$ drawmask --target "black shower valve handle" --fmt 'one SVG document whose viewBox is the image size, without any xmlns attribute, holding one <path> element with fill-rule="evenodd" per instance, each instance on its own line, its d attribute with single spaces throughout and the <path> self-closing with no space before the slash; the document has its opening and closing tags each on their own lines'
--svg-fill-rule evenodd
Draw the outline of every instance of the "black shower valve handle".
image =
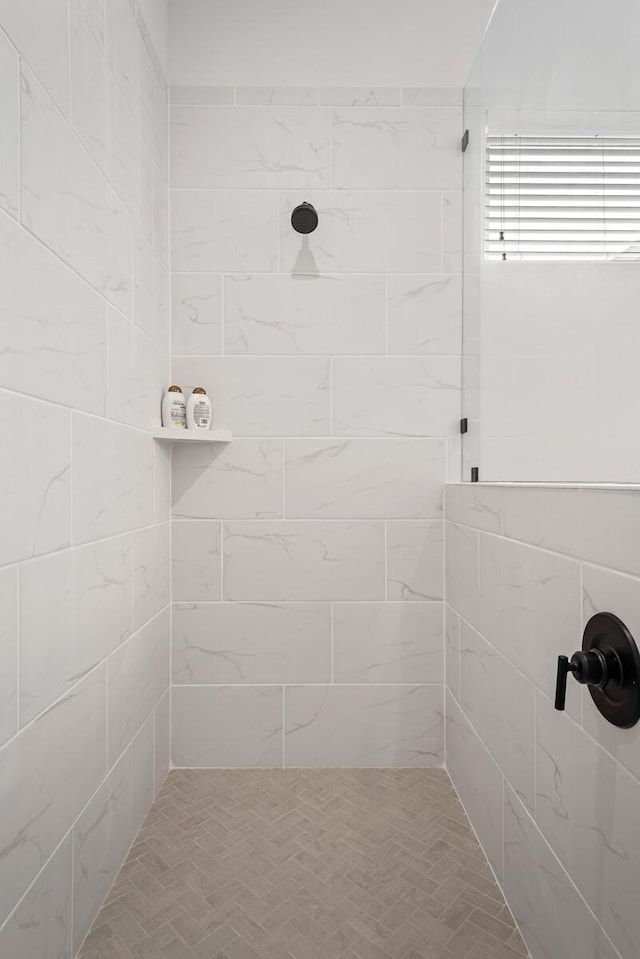
<svg viewBox="0 0 640 959">
<path fill-rule="evenodd" d="M 569 672 L 575 672 L 576 666 L 571 662 L 567 656 L 559 655 L 557 665 L 556 687 L 555 696 L 555 709 L 561 711 L 565 709 L 567 683 L 567 676 Z"/>
<path fill-rule="evenodd" d="M 576 681 L 582 684 L 603 689 L 611 682 L 621 679 L 621 670 L 619 658 L 613 649 L 606 648 L 602 649 L 593 648 L 587 651 L 581 651 L 574 653 L 570 659 L 562 655 L 558 657 L 556 684 L 555 708 L 561 711 L 565 709 L 567 677 L 571 671 Z"/>
</svg>

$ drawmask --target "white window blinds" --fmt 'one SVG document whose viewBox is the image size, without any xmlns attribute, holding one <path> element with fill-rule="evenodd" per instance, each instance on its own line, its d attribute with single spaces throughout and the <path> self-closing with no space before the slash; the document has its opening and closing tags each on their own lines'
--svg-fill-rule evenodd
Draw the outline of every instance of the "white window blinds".
<svg viewBox="0 0 640 959">
<path fill-rule="evenodd" d="M 518 135 L 502 136 L 487 134 L 485 204 L 485 256 L 489 259 L 525 260 L 613 260 L 640 259 L 640 136 L 592 136 Z"/>
</svg>

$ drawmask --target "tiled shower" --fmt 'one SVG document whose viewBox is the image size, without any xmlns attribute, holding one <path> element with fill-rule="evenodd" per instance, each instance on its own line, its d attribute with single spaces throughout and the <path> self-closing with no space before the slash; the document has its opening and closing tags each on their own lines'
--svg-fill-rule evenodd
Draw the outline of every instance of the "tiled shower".
<svg viewBox="0 0 640 959">
<path fill-rule="evenodd" d="M 0 561 L 0 959 L 608 959 L 640 959 L 640 733 L 608 723 L 569 675 L 565 712 L 554 710 L 557 657 L 578 649 L 591 616 L 608 610 L 640 635 L 639 508 L 632 430 L 639 409 L 633 378 L 637 262 L 488 263 L 484 236 L 486 131 L 632 137 L 636 124 L 633 56 L 626 49 L 589 82 L 594 29 L 577 0 L 353 0 L 351 4 L 240 0 L 0 0 L 0 423 L 4 425 Z M 214 408 L 209 438 L 161 428 L 161 400 L 169 384 L 205 388 Z M 291 212 L 304 201 L 318 210 L 318 229 L 303 237 L 292 228 Z M 638 19 L 633 0 L 618 0 L 607 30 Z M 562 54 L 550 40 L 556 31 L 571 38 Z"/>
</svg>

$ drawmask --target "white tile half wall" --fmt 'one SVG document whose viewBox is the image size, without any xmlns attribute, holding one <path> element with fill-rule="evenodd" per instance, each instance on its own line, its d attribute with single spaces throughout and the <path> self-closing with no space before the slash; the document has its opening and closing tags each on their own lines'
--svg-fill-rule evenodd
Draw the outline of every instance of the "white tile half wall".
<svg viewBox="0 0 640 959">
<path fill-rule="evenodd" d="M 171 159 L 173 379 L 186 390 L 202 384 L 212 397 L 215 426 L 234 431 L 228 446 L 174 448 L 172 472 L 173 541 L 172 758 L 177 766 L 417 766 L 443 763 L 443 484 L 448 475 L 459 478 L 461 311 L 461 102 L 458 90 L 404 91 L 399 91 L 183 87 L 171 89 L 170 127 Z M 305 200 L 319 212 L 318 231 L 304 238 L 290 227 L 291 210 Z"/>
<path fill-rule="evenodd" d="M 557 712 L 553 705 L 557 656 L 581 649 L 583 628 L 595 612 L 609 611 L 619 616 L 640 641 L 640 489 L 477 485 L 446 486 L 446 761 L 450 774 L 495 871 L 533 959 L 639 959 L 640 817 L 640 725 L 622 730 L 604 721 L 586 689 L 569 678 L 566 712 Z"/>
<path fill-rule="evenodd" d="M 8 959 L 71 959 L 78 952 L 169 765 L 170 555 L 170 462 L 149 433 L 159 422 L 160 399 L 169 374 L 167 123 L 167 87 L 144 23 L 133 1 L 0 0 L 0 422 L 4 465 L 0 487 L 0 954 Z"/>
</svg>

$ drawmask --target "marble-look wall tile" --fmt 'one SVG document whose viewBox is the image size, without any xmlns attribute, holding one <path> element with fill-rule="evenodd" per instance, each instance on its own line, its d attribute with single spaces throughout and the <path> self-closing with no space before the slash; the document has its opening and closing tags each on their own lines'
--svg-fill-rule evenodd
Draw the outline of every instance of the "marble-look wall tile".
<svg viewBox="0 0 640 959">
<path fill-rule="evenodd" d="M 394 522 L 387 522 L 387 600 L 411 601 L 440 600 L 444 597 L 443 546 L 443 527 L 441 521 L 428 521 Z"/>
<path fill-rule="evenodd" d="M 140 232 L 136 230 L 134 238 L 133 260 L 134 268 L 134 319 L 137 326 L 142 330 L 164 350 L 168 350 L 170 333 L 169 302 L 169 295 L 166 266 L 154 251 L 151 245 Z"/>
<path fill-rule="evenodd" d="M 637 545 L 640 534 L 640 497 L 636 491 L 581 489 L 549 489 L 539 488 L 511 489 L 507 487 L 504 491 L 504 530 L 506 536 L 601 565 L 640 576 L 640 554 Z"/>
<path fill-rule="evenodd" d="M 174 104 L 199 104 L 222 105 L 234 105 L 234 87 L 214 86 L 194 86 L 172 85 L 169 90 L 169 103 Z"/>
<path fill-rule="evenodd" d="M 135 426 L 149 429 L 161 424 L 161 400 L 168 381 L 169 369 L 169 356 L 132 324 L 129 320 L 110 307 L 108 313 L 108 412 L 110 418 Z"/>
<path fill-rule="evenodd" d="M 450 693 L 458 700 L 460 699 L 460 637 L 461 623 L 459 615 L 449 605 L 445 604 L 445 677 L 446 685 Z"/>
<path fill-rule="evenodd" d="M 143 137 L 152 150 L 156 163 L 166 183 L 168 168 L 168 119 L 166 82 L 160 74 L 141 31 L 137 31 L 136 38 L 138 50 L 137 60 L 138 70 L 139 114 L 140 126 Z M 118 0 L 123 8 L 127 0 Z"/>
<path fill-rule="evenodd" d="M 105 411 L 106 308 L 103 300 L 29 233 L 5 216 L 0 221 L 0 330 L 3 346 L 0 356 L 0 386 L 99 414 Z"/>
<path fill-rule="evenodd" d="M 130 219 L 119 201 L 32 73 L 23 64 L 22 73 L 21 174 L 22 192 L 22 218 L 25 225 L 67 263 L 124 313 L 130 316 L 132 304 L 132 228 Z"/>
<path fill-rule="evenodd" d="M 173 378 L 186 390 L 203 385 L 212 401 L 214 428 L 229 429 L 237 436 L 285 436 L 326 435 L 329 430 L 329 361 L 323 357 L 232 357 L 177 358 L 173 362 Z"/>
<path fill-rule="evenodd" d="M 170 523 L 164 523 L 133 533 L 133 628 L 138 629 L 159 612 L 168 604 L 170 592 Z"/>
<path fill-rule="evenodd" d="M 574 957 L 578 959 L 620 959 L 620 955 L 608 939 L 599 923 L 543 838 L 525 808 L 507 784 L 505 790 L 504 835 L 504 890 L 512 912 L 520 930 L 535 959 L 556 959 L 561 956 Z"/>
<path fill-rule="evenodd" d="M 333 646 L 334 682 L 339 683 L 415 684 L 424 683 L 443 683 L 443 612 L 441 603 L 341 603 L 333 606 Z"/>
<path fill-rule="evenodd" d="M 551 702 L 539 694 L 536 703 L 536 822 L 623 957 L 634 959 L 640 955 L 640 915 L 638 911 L 637 880 L 640 870 L 640 835 L 637 812 L 640 804 L 640 783 L 603 751 L 576 725 L 565 715 L 553 709 Z"/>
<path fill-rule="evenodd" d="M 0 954 L 8 959 L 72 959 L 72 841 L 70 833 L 58 848 L 0 932 Z"/>
<path fill-rule="evenodd" d="M 106 657 L 132 633 L 132 569 L 131 536 L 127 535 L 53 554 L 20 567 L 20 724 L 24 725 L 40 713 Z"/>
<path fill-rule="evenodd" d="M 167 689 L 169 681 L 169 648 L 170 618 L 168 609 L 162 612 L 117 649 L 109 661 L 108 712 L 108 759 L 111 764 L 117 759 L 149 716 Z"/>
<path fill-rule="evenodd" d="M 172 303 L 172 354 L 208 355 L 221 353 L 223 332 L 222 319 L 222 277 L 215 274 L 173 274 L 171 287 Z"/>
<path fill-rule="evenodd" d="M 234 601 L 298 601 L 369 600 L 384 599 L 384 528 L 381 522 L 315 521 L 263 521 L 259 522 L 232 522 L 224 524 L 224 599 Z"/>
<path fill-rule="evenodd" d="M 105 33 L 105 54 L 110 67 L 128 103 L 138 116 L 139 111 L 138 94 L 138 61 L 139 55 L 138 44 L 139 40 L 134 11 L 129 0 L 112 0 L 104 5 Z"/>
<path fill-rule="evenodd" d="M 443 756 L 443 706 L 441 685 L 428 686 L 333 685 L 329 686 L 290 686 L 285 688 L 285 765 L 296 767 L 362 767 L 407 766 L 419 767 L 441 765 Z"/>
<path fill-rule="evenodd" d="M 446 693 L 446 765 L 456 789 L 497 877 L 502 878 L 503 851 L 502 846 L 503 824 L 503 778 L 502 773 L 477 735 L 451 694 Z"/>
<path fill-rule="evenodd" d="M 151 235 L 153 251 L 166 267 L 169 262 L 169 218 L 168 191 L 167 184 L 163 176 L 155 165 L 153 165 L 152 174 L 152 208 Z"/>
<path fill-rule="evenodd" d="M 444 446 L 439 440 L 409 439 L 287 440 L 285 446 L 285 504 L 287 518 L 436 518 L 442 513 L 441 486 L 444 476 Z"/>
<path fill-rule="evenodd" d="M 0 747 L 17 732 L 18 672 L 18 600 L 17 567 L 0 570 Z"/>
<path fill-rule="evenodd" d="M 183 687 L 177 686 L 172 688 L 172 742 L 173 762 L 180 767 L 281 767 L 283 761 L 282 690 L 280 686 L 253 686 Z"/>
<path fill-rule="evenodd" d="M 317 88 L 313 87 L 237 87 L 235 91 L 235 104 L 240 105 L 271 105 L 294 106 L 316 106 L 318 98 Z"/>
<path fill-rule="evenodd" d="M 153 482 L 153 522 L 164 522 L 170 520 L 170 512 L 171 454 L 171 448 L 169 443 L 153 443 L 152 458 Z"/>
<path fill-rule="evenodd" d="M 68 695 L 0 750 L 0 779 L 4 799 L 3 814 L 0 818 L 0 924 L 4 921 L 71 826 L 101 781 L 106 771 L 105 740 L 106 667 L 102 665 L 79 683 Z"/>
<path fill-rule="evenodd" d="M 101 50 L 104 49 L 105 17 L 104 3 L 103 0 L 78 0 L 79 7 L 82 11 L 95 38 L 98 42 Z"/>
<path fill-rule="evenodd" d="M 210 685 L 293 684 L 330 682 L 331 675 L 331 629 L 330 608 L 328 604 L 263 604 L 194 604 L 174 606 L 172 638 L 173 658 L 173 683 L 178 684 Z"/>
<path fill-rule="evenodd" d="M 154 793 L 156 797 L 169 770 L 171 762 L 171 727 L 170 704 L 170 689 L 165 694 L 156 707 L 154 715 Z"/>
<path fill-rule="evenodd" d="M 460 147 L 460 137 L 462 133 L 462 110 L 458 107 L 438 107 L 408 111 L 401 108 L 364 108 L 339 108 L 333 111 L 332 130 L 332 186 L 341 189 L 460 189 L 462 184 L 462 153 Z"/>
<path fill-rule="evenodd" d="M 237 438 L 230 444 L 187 444 L 173 452 L 172 482 L 173 516 L 177 518 L 252 518 L 278 518 L 283 516 L 283 444 L 281 440 Z"/>
<path fill-rule="evenodd" d="M 402 435 L 446 437 L 454 431 L 460 414 L 460 359 L 453 356 L 424 358 L 412 357 L 386 357 L 356 358 L 336 357 L 333 364 L 333 380 L 334 396 L 333 407 L 335 432 L 339 435 Z"/>
<path fill-rule="evenodd" d="M 445 596 L 447 601 L 457 612 L 471 623 L 478 625 L 479 617 L 478 570 L 478 531 L 446 521 L 445 526 L 445 549 L 446 561 L 445 584 Z"/>
<path fill-rule="evenodd" d="M 449 87 L 443 88 L 428 87 L 424 88 L 404 88 L 402 92 L 402 102 L 404 107 L 425 107 L 442 106 L 451 107 L 455 106 L 462 107 L 464 90 L 460 87 Z"/>
<path fill-rule="evenodd" d="M 277 194 L 271 191 L 239 190 L 214 191 L 192 190 L 171 190 L 171 231 L 172 269 L 177 272 L 243 272 L 247 271 L 272 272 L 276 267 L 278 245 L 277 228 Z"/>
<path fill-rule="evenodd" d="M 374 107 L 385 106 L 399 106 L 401 102 L 401 90 L 397 88 L 368 88 L 364 87 L 352 88 L 320 88 L 319 93 L 319 105 L 342 106 L 370 106 Z"/>
<path fill-rule="evenodd" d="M 481 636 L 463 621 L 460 631 L 460 704 L 470 722 L 491 753 L 516 792 L 532 812 L 535 808 L 535 771 L 534 686 Z M 500 709 L 496 711 L 494 695 L 500 696 Z"/>
<path fill-rule="evenodd" d="M 0 432 L 3 437 L 3 456 L 10 469 L 6 469 L 1 482 L 2 496 L 0 502 L 0 563 L 5 564 L 67 547 L 71 540 L 71 469 L 70 446 L 71 414 L 67 411 L 21 396 L 0 391 Z"/>
<path fill-rule="evenodd" d="M 18 54 L 2 33 L 0 37 L 0 88 L 4 91 L 0 111 L 0 127 L 2 134 L 0 141 L 0 207 L 15 218 L 19 217 L 20 200 L 20 63 Z"/>
<path fill-rule="evenodd" d="M 583 601 L 583 627 L 595 613 L 613 611 L 626 625 L 637 642 L 640 637 L 640 580 L 622 574 L 583 564 L 582 569 Z M 601 715 L 588 694 L 584 696 L 583 725 L 586 731 L 635 776 L 640 780 L 640 723 L 628 729 L 613 726 Z"/>
<path fill-rule="evenodd" d="M 225 277 L 225 352 L 256 354 L 365 354 L 385 353 L 385 283 L 383 277 L 330 274 L 317 275 L 260 274 Z"/>
<path fill-rule="evenodd" d="M 103 901 L 117 873 L 153 799 L 153 721 L 149 720 L 140 731 L 81 814 L 73 829 L 74 855 L 73 939 L 74 952 L 80 948 Z"/>
<path fill-rule="evenodd" d="M 174 602 L 215 602 L 221 599 L 222 563 L 221 550 L 221 523 L 211 521 L 173 521 L 172 526 L 172 597 Z"/>
<path fill-rule="evenodd" d="M 462 188 L 455 190 L 450 190 L 443 193 L 442 230 L 442 272 L 447 273 L 462 273 L 462 267 L 463 207 Z"/>
<path fill-rule="evenodd" d="M 502 489 L 484 486 L 477 484 L 464 483 L 462 484 L 447 484 L 445 491 L 445 513 L 447 521 L 498 534 L 502 533 Z"/>
<path fill-rule="evenodd" d="M 329 186 L 330 122 L 329 111 L 310 108 L 271 106 L 244 107 L 241 111 L 233 107 L 196 105 L 172 105 L 171 110 L 170 143 L 171 147 L 171 186 L 190 189 L 207 188 L 225 189 L 266 188 L 320 188 Z"/>
<path fill-rule="evenodd" d="M 83 12 L 75 2 L 70 5 L 71 23 L 70 37 L 71 43 L 70 69 L 72 116 L 73 127 L 87 150 L 131 214 L 135 211 L 138 194 L 138 143 L 135 117 L 103 55 L 101 45 L 90 29 Z"/>
<path fill-rule="evenodd" d="M 152 438 L 138 430 L 74 413 L 73 422 L 74 533 L 75 543 L 81 543 L 96 538 L 112 535 L 133 528 L 148 525 L 152 522 Z"/>
<path fill-rule="evenodd" d="M 443 206 L 441 193 L 425 191 L 307 191 L 280 194 L 280 270 L 298 275 L 331 272 L 362 273 L 396 272 L 401 273 L 442 272 L 442 224 Z M 319 227 L 312 235 L 302 237 L 291 228 L 290 217 L 294 207 L 305 200 L 315 206 L 319 216 Z"/>
<path fill-rule="evenodd" d="M 24 60 L 37 75 L 63 114 L 67 115 L 69 111 L 69 74 L 68 70 L 69 54 L 69 28 L 67 0 L 47 0 L 46 4 L 38 0 L 22 0 L 17 4 L 12 0 L 0 0 L 0 23 Z"/>
<path fill-rule="evenodd" d="M 388 277 L 388 337 L 389 353 L 396 354 L 458 355 L 461 349 L 462 335 L 462 282 L 460 274 L 426 274 L 424 275 L 392 275 Z"/>
</svg>

